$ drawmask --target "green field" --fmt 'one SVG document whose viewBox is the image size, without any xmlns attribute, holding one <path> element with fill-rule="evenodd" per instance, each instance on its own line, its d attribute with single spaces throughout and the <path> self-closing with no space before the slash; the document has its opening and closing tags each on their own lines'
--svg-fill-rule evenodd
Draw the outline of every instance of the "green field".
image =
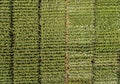
<svg viewBox="0 0 120 84">
<path fill-rule="evenodd" d="M 120 24 L 120 0 L 69 0 L 66 4 L 66 0 L 41 0 L 41 2 L 38 0 L 0 0 L 0 84 L 116 84 L 120 84 Z M 68 70 L 66 71 L 66 60 L 65 56 L 67 51 L 68 55 Z M 68 78 L 65 77 L 66 74 L 68 74 Z M 67 43 L 66 40 L 67 35 L 68 36 Z M 66 31 L 69 33 L 66 35 Z M 66 21 L 68 23 L 66 26 Z M 65 79 L 67 82 L 65 83 Z"/>
</svg>

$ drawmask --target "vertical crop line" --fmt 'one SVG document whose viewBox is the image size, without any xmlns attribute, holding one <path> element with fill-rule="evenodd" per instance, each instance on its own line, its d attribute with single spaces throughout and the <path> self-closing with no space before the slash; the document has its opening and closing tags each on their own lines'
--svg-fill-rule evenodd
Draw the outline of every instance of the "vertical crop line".
<svg viewBox="0 0 120 84">
<path fill-rule="evenodd" d="M 93 13 L 94 19 L 93 24 L 94 28 L 93 26 L 94 30 L 93 35 L 94 40 L 93 38 L 93 56 L 91 61 L 92 65 L 92 71 L 91 84 L 94 84 L 95 80 L 95 61 L 94 57 L 96 56 L 96 12 L 97 8 L 96 10 L 97 2 L 97 0 L 94 0 L 93 7 L 94 15 Z"/>
<path fill-rule="evenodd" d="M 9 32 L 11 40 L 10 38 L 10 58 L 11 56 L 10 61 L 11 61 L 10 64 L 10 68 L 11 78 L 12 84 L 14 84 L 14 36 L 13 32 L 14 34 L 13 21 L 13 2 L 14 1 L 10 0 L 10 32 Z"/>
<path fill-rule="evenodd" d="M 65 84 L 68 84 L 68 0 L 66 0 L 65 3 L 65 38 L 66 36 L 65 41 L 65 46 L 66 44 L 65 48 L 66 46 L 65 51 Z"/>
<path fill-rule="evenodd" d="M 38 83 L 41 84 L 41 27 L 40 23 L 41 15 L 40 16 L 41 12 L 41 0 L 38 0 L 38 50 L 39 54 L 38 61 Z"/>
<path fill-rule="evenodd" d="M 118 69 L 117 73 L 118 77 L 118 84 L 120 84 L 120 51 L 119 49 L 117 53 L 118 55 L 118 60 L 117 58 L 118 64 Z"/>
</svg>

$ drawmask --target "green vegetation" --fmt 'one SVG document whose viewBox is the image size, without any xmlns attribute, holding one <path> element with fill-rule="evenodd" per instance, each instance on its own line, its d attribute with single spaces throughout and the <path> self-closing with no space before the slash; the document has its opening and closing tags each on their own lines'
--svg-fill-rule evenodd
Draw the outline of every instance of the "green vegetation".
<svg viewBox="0 0 120 84">
<path fill-rule="evenodd" d="M 119 53 L 120 49 L 120 14 L 119 10 L 120 10 L 119 0 L 68 0 L 68 5 L 66 10 L 66 5 L 65 0 L 41 0 L 41 5 L 39 10 L 38 5 L 38 0 L 13 0 L 11 5 L 9 0 L 0 0 L 0 84 L 12 84 L 13 81 L 16 84 L 38 84 L 39 80 L 43 84 L 65 84 L 65 64 L 66 42 L 66 26 L 68 33 L 68 68 L 69 66 L 68 73 L 68 84 L 120 84 L 120 57 Z M 13 46 L 11 46 L 11 38 L 13 38 Z M 11 29 L 14 36 L 12 37 L 10 34 Z M 12 19 L 12 25 L 10 23 L 10 18 Z M 11 66 L 12 63 L 11 58 L 13 61 L 13 66 Z M 66 25 L 66 21 L 68 21 L 67 27 Z M 11 57 L 13 53 L 13 60 Z M 69 17 L 66 19 L 66 15 Z M 40 23 L 41 27 L 38 27 Z M 11 48 L 13 51 L 15 52 L 11 52 Z M 12 5 L 13 9 L 10 8 Z M 12 18 L 11 17 L 12 12 Z"/>
</svg>

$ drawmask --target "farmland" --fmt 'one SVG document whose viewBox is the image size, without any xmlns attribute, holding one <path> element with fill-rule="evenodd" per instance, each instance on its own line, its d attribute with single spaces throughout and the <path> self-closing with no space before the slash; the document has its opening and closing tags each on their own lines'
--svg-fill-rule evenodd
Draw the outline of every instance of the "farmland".
<svg viewBox="0 0 120 84">
<path fill-rule="evenodd" d="M 120 63 L 120 29 L 120 1 L 118 0 L 65 0 L 41 0 L 41 2 L 38 0 L 0 0 L 0 84 L 43 84 L 120 84 L 120 67 L 119 69 Z"/>
</svg>

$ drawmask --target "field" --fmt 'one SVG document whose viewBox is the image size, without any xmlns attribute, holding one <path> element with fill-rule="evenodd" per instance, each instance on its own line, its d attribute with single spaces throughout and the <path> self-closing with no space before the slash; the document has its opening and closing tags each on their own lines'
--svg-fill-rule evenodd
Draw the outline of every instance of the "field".
<svg viewBox="0 0 120 84">
<path fill-rule="evenodd" d="M 120 25 L 120 0 L 40 0 L 0 0 L 0 84 L 120 84 Z"/>
</svg>

